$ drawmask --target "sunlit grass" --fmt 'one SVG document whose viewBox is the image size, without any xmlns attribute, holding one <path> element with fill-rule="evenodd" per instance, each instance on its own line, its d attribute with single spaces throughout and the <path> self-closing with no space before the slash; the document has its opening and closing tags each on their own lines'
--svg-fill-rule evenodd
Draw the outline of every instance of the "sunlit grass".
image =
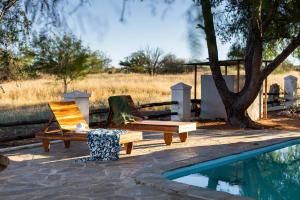
<svg viewBox="0 0 300 200">
<path fill-rule="evenodd" d="M 170 87 L 179 82 L 184 82 L 190 85 L 193 84 L 193 74 L 171 75 L 160 75 L 152 77 L 147 75 L 135 74 L 96 74 L 94 75 L 90 75 L 85 79 L 74 82 L 69 85 L 69 91 L 76 90 L 85 91 L 92 94 L 90 99 L 92 105 L 99 105 L 106 106 L 108 97 L 113 95 L 130 94 L 137 103 L 142 103 L 159 101 L 170 100 Z M 2 84 L 5 93 L 0 92 L 0 107 L 7 109 L 16 108 L 24 106 L 33 106 L 48 103 L 46 102 L 61 100 L 63 88 L 61 83 L 49 77 L 41 79 L 13 82 Z"/>
<path fill-rule="evenodd" d="M 127 94 L 132 96 L 136 104 L 140 104 L 154 102 L 169 101 L 171 98 L 171 92 L 170 87 L 179 82 L 183 82 L 189 85 L 193 86 L 194 82 L 194 76 L 193 72 L 188 74 L 168 75 L 159 75 L 152 77 L 148 75 L 138 74 L 98 74 L 90 75 L 84 79 L 70 84 L 69 89 L 70 91 L 75 90 L 86 91 L 92 94 L 91 99 L 91 106 L 96 108 L 107 107 L 107 100 L 109 96 Z M 49 113 L 46 106 L 48 102 L 53 101 L 62 100 L 62 95 L 63 87 L 61 82 L 56 80 L 52 77 L 46 77 L 36 80 L 30 80 L 6 83 L 2 85 L 4 92 L 0 90 L 0 106 L 1 110 L 0 117 L 0 122 L 6 122 L 22 120 L 37 119 L 41 119 L 42 116 L 48 116 Z M 284 77 L 291 74 L 299 78 L 300 73 L 294 71 L 288 73 L 271 75 L 268 79 L 268 84 L 278 83 L 283 90 Z M 199 70 L 198 75 L 198 85 L 197 94 L 199 99 L 201 94 L 200 87 L 200 74 L 210 74 L 209 70 Z M 228 71 L 229 74 L 236 74 L 235 69 L 231 68 Z M 192 98 L 193 96 L 193 90 L 192 88 Z"/>
</svg>

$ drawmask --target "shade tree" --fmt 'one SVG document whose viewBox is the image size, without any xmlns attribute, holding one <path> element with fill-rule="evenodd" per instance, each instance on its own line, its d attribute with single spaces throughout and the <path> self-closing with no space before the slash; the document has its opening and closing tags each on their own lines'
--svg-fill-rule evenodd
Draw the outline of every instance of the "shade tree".
<svg viewBox="0 0 300 200">
<path fill-rule="evenodd" d="M 194 3 L 201 11 L 197 26 L 202 30 L 206 37 L 206 42 L 212 75 L 216 86 L 225 107 L 229 123 L 243 127 L 255 127 L 255 123 L 250 118 L 247 112 L 247 108 L 251 105 L 257 96 L 262 86 L 264 79 L 276 69 L 300 44 L 300 14 L 298 11 L 300 7 L 300 2 L 296 0 L 279 1 L 275 0 L 240 1 L 232 0 L 198 0 Z M 244 53 L 245 83 L 242 89 L 237 93 L 230 91 L 221 72 L 218 53 L 217 37 L 220 37 L 223 42 L 231 42 L 233 37 L 236 40 L 244 41 L 245 46 Z M 266 67 L 262 63 L 264 49 L 268 46 L 284 41 L 282 49 Z"/>
<path fill-rule="evenodd" d="M 64 88 L 64 93 L 68 92 L 68 86 L 72 81 L 77 80 L 83 78 L 94 70 L 101 70 L 102 65 L 102 61 L 97 52 L 92 52 L 89 48 L 84 46 L 81 41 L 74 36 L 69 34 L 65 34 L 62 36 L 58 36 L 50 37 L 45 35 L 41 35 L 34 39 L 34 43 L 33 46 L 35 54 L 35 64 L 34 62 L 35 69 L 43 73 L 54 75 L 58 80 L 62 80 Z"/>
</svg>

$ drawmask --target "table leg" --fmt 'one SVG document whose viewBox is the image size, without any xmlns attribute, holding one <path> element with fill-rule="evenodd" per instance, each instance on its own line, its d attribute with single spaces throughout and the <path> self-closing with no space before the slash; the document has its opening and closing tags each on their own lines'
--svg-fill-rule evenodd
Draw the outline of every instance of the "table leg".
<svg viewBox="0 0 300 200">
<path fill-rule="evenodd" d="M 185 133 L 181 133 L 179 134 L 180 140 L 181 142 L 185 142 L 187 140 L 188 136 L 188 132 L 183 132 Z"/>
<path fill-rule="evenodd" d="M 173 137 L 173 134 L 171 133 L 164 133 L 164 140 L 166 145 L 171 145 Z"/>
<path fill-rule="evenodd" d="M 129 142 L 129 143 L 124 144 L 126 152 L 126 154 L 131 154 L 132 148 L 133 150 L 133 142 Z"/>
</svg>

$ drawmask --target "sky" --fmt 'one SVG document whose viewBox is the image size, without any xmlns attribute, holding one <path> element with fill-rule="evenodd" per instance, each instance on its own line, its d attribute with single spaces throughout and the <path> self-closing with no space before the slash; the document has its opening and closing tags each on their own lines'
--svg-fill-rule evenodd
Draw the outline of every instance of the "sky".
<svg viewBox="0 0 300 200">
<path fill-rule="evenodd" d="M 162 49 L 164 53 L 172 53 L 179 57 L 187 60 L 195 58 L 195 53 L 189 46 L 188 37 L 188 26 L 186 12 L 192 2 L 191 0 L 178 0 L 174 3 L 170 5 L 165 4 L 163 0 L 153 0 L 147 1 L 133 0 L 127 1 L 124 17 L 124 22 L 120 21 L 122 10 L 123 0 L 91 0 L 90 2 L 74 10 L 75 4 L 68 4 L 68 13 L 66 17 L 69 29 L 87 45 L 92 49 L 102 51 L 112 59 L 112 65 L 118 67 L 120 61 L 134 52 L 143 48 L 148 45 L 151 47 L 158 47 Z M 208 57 L 204 37 L 199 30 L 199 36 L 202 40 L 202 48 L 196 58 L 200 60 L 204 60 Z M 226 59 L 226 54 L 230 45 L 219 44 L 219 55 L 220 59 Z"/>
</svg>

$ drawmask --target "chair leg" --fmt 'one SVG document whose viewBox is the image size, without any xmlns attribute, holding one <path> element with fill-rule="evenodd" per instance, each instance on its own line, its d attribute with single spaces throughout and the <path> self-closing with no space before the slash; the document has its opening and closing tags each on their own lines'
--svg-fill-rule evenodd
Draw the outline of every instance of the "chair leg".
<svg viewBox="0 0 300 200">
<path fill-rule="evenodd" d="M 188 132 L 183 132 L 185 133 L 180 133 L 179 136 L 181 142 L 185 142 L 187 140 L 188 136 Z"/>
<path fill-rule="evenodd" d="M 70 148 L 70 141 L 68 140 L 64 140 L 65 149 L 66 148 Z"/>
<path fill-rule="evenodd" d="M 50 150 L 50 141 L 47 139 L 42 139 L 42 141 L 43 147 L 45 152 L 49 152 Z"/>
<path fill-rule="evenodd" d="M 164 140 L 166 145 L 171 145 L 173 137 L 173 134 L 171 133 L 164 133 Z"/>
<path fill-rule="evenodd" d="M 132 148 L 133 150 L 133 142 L 129 142 L 129 143 L 124 144 L 126 152 L 126 154 L 131 154 Z"/>
</svg>

